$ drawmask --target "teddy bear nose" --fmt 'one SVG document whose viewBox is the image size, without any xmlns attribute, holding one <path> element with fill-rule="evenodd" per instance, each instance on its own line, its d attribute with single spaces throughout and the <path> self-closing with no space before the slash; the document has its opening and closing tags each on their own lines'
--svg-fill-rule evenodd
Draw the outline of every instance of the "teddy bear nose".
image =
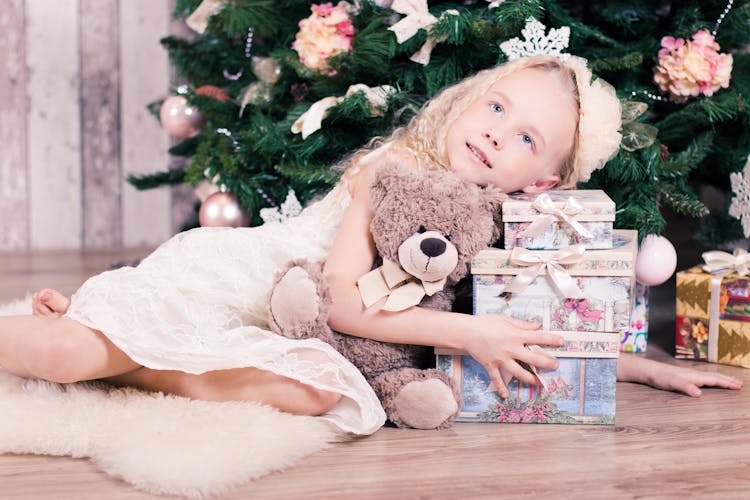
<svg viewBox="0 0 750 500">
<path fill-rule="evenodd" d="M 444 253 L 446 248 L 446 244 L 443 240 L 436 238 L 425 238 L 420 244 L 420 249 L 426 256 L 431 257 L 436 257 Z"/>
</svg>

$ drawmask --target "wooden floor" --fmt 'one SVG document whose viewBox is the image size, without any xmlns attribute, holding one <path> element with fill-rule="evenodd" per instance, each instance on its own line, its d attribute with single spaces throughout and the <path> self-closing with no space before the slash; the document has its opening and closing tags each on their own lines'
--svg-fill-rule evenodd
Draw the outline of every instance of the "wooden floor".
<svg viewBox="0 0 750 500">
<path fill-rule="evenodd" d="M 750 370 L 719 365 L 695 364 L 702 369 L 719 371 L 743 378 L 747 389 L 737 392 L 707 389 L 699 400 L 634 384 L 618 383 L 616 426 L 598 426 L 459 424 L 446 431 L 420 431 L 385 428 L 370 437 L 338 446 L 310 457 L 297 466 L 236 489 L 224 498 L 304 498 L 327 499 L 350 498 L 629 498 L 750 498 Z M 1 455 L 0 460 L 0 499 L 132 499 L 153 498 L 96 470 L 87 460 L 53 457 Z M 108 268 L 113 261 L 143 257 L 145 250 L 72 252 L 0 255 L 0 303 L 23 296 L 27 291 L 50 285 L 70 294 L 87 276 Z M 673 281 L 652 290 L 652 324 L 649 342 L 649 357 L 668 359 L 673 336 Z"/>
</svg>

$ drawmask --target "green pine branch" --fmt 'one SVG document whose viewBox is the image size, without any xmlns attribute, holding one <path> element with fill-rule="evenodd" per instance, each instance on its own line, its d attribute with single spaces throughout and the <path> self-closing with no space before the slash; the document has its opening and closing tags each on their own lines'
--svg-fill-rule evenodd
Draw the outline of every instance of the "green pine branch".
<svg viewBox="0 0 750 500">
<path fill-rule="evenodd" d="M 691 217 L 696 218 L 706 217 L 709 213 L 708 208 L 698 199 L 694 193 L 679 190 L 674 186 L 664 182 L 660 187 L 660 206 L 668 206 L 674 209 L 678 213 Z"/>
<path fill-rule="evenodd" d="M 128 182 L 139 190 L 150 189 L 166 185 L 173 185 L 182 184 L 185 180 L 185 171 L 180 169 L 170 169 L 165 172 L 158 172 L 149 174 L 139 175 L 130 174 L 127 177 Z"/>
<path fill-rule="evenodd" d="M 439 21 L 427 30 L 422 29 L 401 45 L 388 27 L 403 16 L 368 1 L 359 2 L 360 10 L 350 15 L 356 31 L 352 51 L 331 58 L 332 74 L 316 73 L 305 67 L 292 47 L 301 20 L 311 15 L 309 0 L 227 0 L 218 14 L 212 17 L 205 32 L 187 40 L 169 36 L 162 41 L 177 71 L 192 89 L 186 97 L 207 119 L 201 135 L 173 144 L 169 154 L 191 158 L 185 170 L 147 175 L 133 181 L 139 188 L 181 182 L 192 184 L 217 177 L 253 215 L 253 223 L 259 223 L 258 210 L 282 203 L 291 187 L 301 200 L 309 201 L 329 189 L 340 173 L 329 168 L 374 137 L 387 135 L 392 129 L 407 122 L 427 99 L 461 78 L 506 60 L 498 45 L 509 38 L 518 37 L 528 17 L 536 17 L 549 28 L 571 27 L 570 52 L 587 58 L 594 73 L 613 84 L 622 100 L 645 100 L 650 109 L 637 120 L 659 128 L 656 143 L 634 151 L 621 150 L 604 169 L 596 171 L 584 187 L 605 189 L 617 203 L 617 227 L 637 228 L 640 235 L 663 232 L 665 209 L 700 219 L 702 231 L 717 241 L 737 236 L 740 224 L 723 213 L 707 214 L 695 190 L 704 182 L 728 191 L 728 173 L 741 170 L 750 151 L 750 54 L 741 50 L 750 40 L 750 1 L 736 1 L 716 35 L 722 52 L 734 54 L 734 66 L 729 86 L 709 96 L 691 97 L 683 103 L 648 98 L 648 93 L 660 93 L 652 79 L 662 36 L 689 38 L 699 28 L 713 29 L 726 0 L 669 2 L 669 9 L 662 0 L 597 0 L 593 2 L 575 2 L 571 0 L 508 0 L 489 10 L 486 2 L 432 1 L 427 5 Z M 327 96 L 341 97 L 356 82 L 370 86 L 391 85 L 398 90 L 376 113 L 360 93 L 329 109 L 320 129 L 305 139 L 291 132 L 292 123 L 314 103 Z M 247 86 L 258 81 L 246 52 L 246 36 L 251 26 L 254 34 L 251 56 L 272 57 L 281 66 L 277 81 L 270 87 L 268 96 L 246 104 L 240 116 L 240 102 L 224 103 L 191 92 L 204 84 L 217 85 L 237 99 Z M 430 63 L 423 66 L 409 59 L 429 37 L 441 40 L 434 46 Z M 182 17 L 192 14 L 201 0 L 176 0 L 174 14 Z M 148 108 L 157 118 L 162 95 Z M 460 15 L 441 15 L 449 9 L 456 9 Z M 225 72 L 239 75 L 235 81 L 225 78 Z"/>
</svg>

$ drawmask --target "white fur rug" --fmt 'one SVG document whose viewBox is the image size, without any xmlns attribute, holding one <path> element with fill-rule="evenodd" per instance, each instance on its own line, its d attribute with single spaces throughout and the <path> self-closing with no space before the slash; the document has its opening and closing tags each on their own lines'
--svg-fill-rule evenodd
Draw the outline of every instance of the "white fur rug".
<svg viewBox="0 0 750 500">
<path fill-rule="evenodd" d="M 302 458 L 347 437 L 325 421 L 281 413 L 267 406 L 245 403 L 212 403 L 127 389 L 116 389 L 94 384 L 61 385 L 19 378 L 0 370 L 0 453 L 60 455 L 90 458 L 103 472 L 123 479 L 137 488 L 151 493 L 177 495 L 198 498 L 213 496 L 269 473 L 289 467 Z M 0 307 L 0 315 L 30 314 L 30 297 Z"/>
</svg>

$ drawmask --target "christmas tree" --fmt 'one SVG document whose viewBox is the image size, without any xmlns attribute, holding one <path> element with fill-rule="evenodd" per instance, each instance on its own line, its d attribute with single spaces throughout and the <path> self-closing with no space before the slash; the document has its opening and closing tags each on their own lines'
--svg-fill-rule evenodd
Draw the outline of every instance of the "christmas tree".
<svg viewBox="0 0 750 500">
<path fill-rule="evenodd" d="M 220 186 L 236 196 L 254 225 L 289 212 L 292 191 L 303 204 L 330 188 L 340 173 L 330 168 L 351 151 L 407 122 L 424 102 L 450 83 L 508 59 L 499 44 L 520 35 L 530 17 L 550 28 L 570 27 L 568 52 L 587 58 L 594 73 L 613 84 L 623 105 L 623 142 L 620 152 L 582 188 L 602 188 L 617 202 L 617 226 L 639 230 L 641 236 L 664 231 L 666 209 L 701 219 L 702 238 L 713 243 L 735 239 L 743 233 L 738 219 L 729 216 L 730 173 L 741 171 L 750 151 L 750 56 L 744 48 L 750 41 L 750 2 L 722 1 L 657 1 L 619 0 L 586 2 L 527 0 L 410 1 L 366 0 L 328 4 L 291 0 L 176 0 L 175 17 L 185 17 L 196 35 L 190 40 L 168 37 L 162 41 L 177 69 L 189 84 L 153 107 L 178 114 L 162 116 L 162 124 L 181 140 L 169 152 L 189 158 L 188 167 L 131 179 L 137 187 L 148 188 L 167 183 L 184 183 L 213 190 Z M 710 214 L 696 193 L 698 186 L 708 184 L 728 194 L 725 208 Z M 261 209 L 272 210 L 261 219 Z"/>
</svg>

